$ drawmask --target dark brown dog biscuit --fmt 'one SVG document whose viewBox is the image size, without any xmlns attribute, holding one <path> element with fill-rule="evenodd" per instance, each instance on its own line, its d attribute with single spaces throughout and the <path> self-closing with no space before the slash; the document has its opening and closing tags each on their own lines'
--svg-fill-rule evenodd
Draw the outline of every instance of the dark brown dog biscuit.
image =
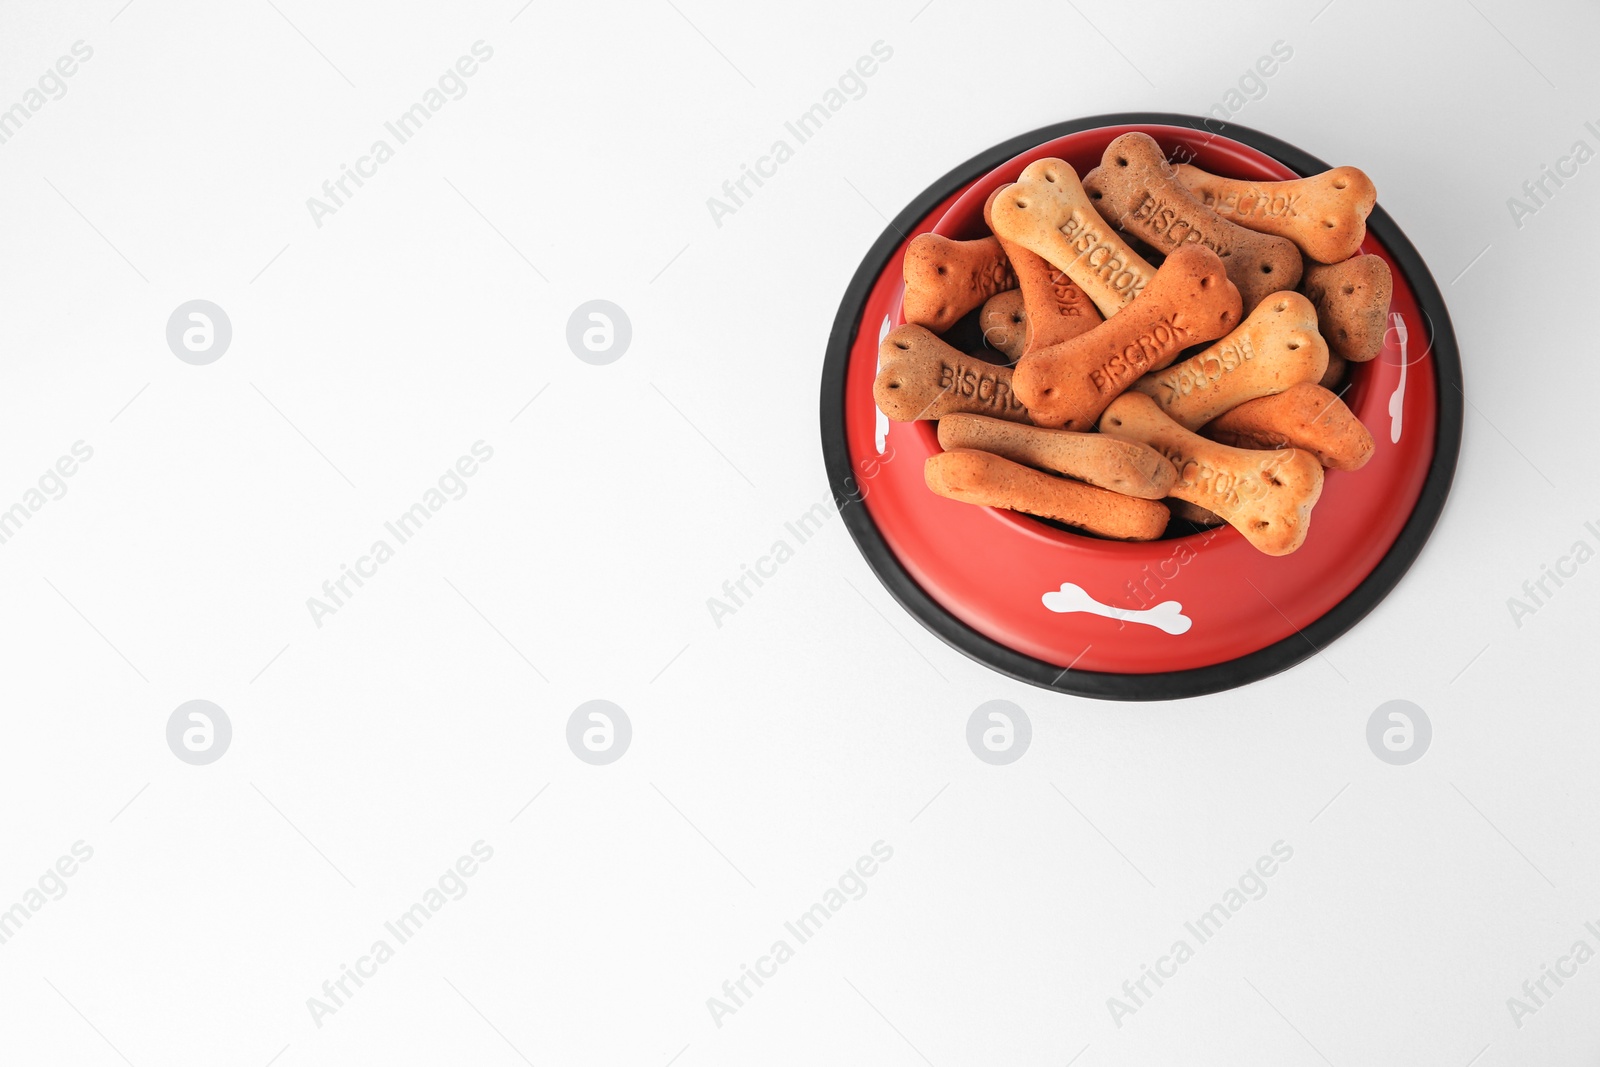
<svg viewBox="0 0 1600 1067">
<path fill-rule="evenodd" d="M 1158 144 L 1147 134 L 1135 132 L 1119 136 L 1106 147 L 1101 164 L 1084 177 L 1083 184 L 1096 208 L 1121 229 L 1130 232 L 1166 254 L 1183 245 L 1197 244 L 1210 248 L 1222 258 L 1229 277 L 1239 289 L 1246 315 L 1271 293 L 1292 288 L 1299 282 L 1303 266 L 1299 249 L 1287 239 L 1247 229 L 1225 219 L 1206 207 L 1182 185 Z"/>
<path fill-rule="evenodd" d="M 1367 254 L 1329 265 L 1312 265 L 1305 274 L 1301 289 L 1317 308 L 1321 330 L 1333 353 L 1353 362 L 1364 362 L 1375 358 L 1383 348 L 1393 287 L 1392 273 L 1386 261 L 1380 256 Z"/>
<path fill-rule="evenodd" d="M 973 412 L 1018 422 L 1029 422 L 1028 411 L 1012 390 L 1012 370 L 967 355 L 945 343 L 924 327 L 907 324 L 891 330 L 880 344 L 878 374 L 874 383 L 874 397 L 880 410 L 893 421 L 938 419 L 955 412 Z"/>
<path fill-rule="evenodd" d="M 996 293 L 1017 287 L 1017 282 L 1009 261 L 995 237 L 960 241 L 925 232 L 912 239 L 906 250 L 902 266 L 905 285 L 903 310 L 906 321 L 941 333 Z"/>
</svg>

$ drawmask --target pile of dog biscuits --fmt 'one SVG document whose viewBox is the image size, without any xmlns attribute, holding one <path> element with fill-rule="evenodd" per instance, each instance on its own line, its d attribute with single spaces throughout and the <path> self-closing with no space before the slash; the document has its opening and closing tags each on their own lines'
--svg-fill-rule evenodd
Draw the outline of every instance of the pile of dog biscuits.
<svg viewBox="0 0 1600 1067">
<path fill-rule="evenodd" d="M 1351 363 L 1373 360 L 1382 349 L 1392 288 L 1389 266 L 1380 256 L 1357 254 L 1377 194 L 1365 173 L 1349 166 L 1286 182 L 1235 180 L 1169 162 L 1154 138 L 1134 131 L 1117 137 L 1083 179 L 1060 158 L 1038 159 L 990 197 L 983 212 L 992 236 L 961 242 L 925 232 L 909 243 L 904 258 L 904 324 L 883 337 L 874 394 L 880 410 L 896 421 L 936 420 L 941 452 L 927 459 L 925 478 L 930 490 L 954 500 L 1029 513 L 1105 538 L 1138 542 L 1160 538 L 1174 515 L 1199 527 L 1227 522 L 1265 554 L 1286 555 L 1303 545 L 1326 468 L 1358 470 L 1374 452 L 1371 435 L 1335 392 Z M 1006 363 L 970 356 L 939 337 L 975 310 L 987 345 Z"/>
</svg>

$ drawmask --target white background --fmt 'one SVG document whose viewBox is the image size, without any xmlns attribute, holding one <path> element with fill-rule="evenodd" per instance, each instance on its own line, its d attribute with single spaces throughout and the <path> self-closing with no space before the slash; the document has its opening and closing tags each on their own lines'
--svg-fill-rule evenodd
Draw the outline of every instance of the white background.
<svg viewBox="0 0 1600 1067">
<path fill-rule="evenodd" d="M 0 550 L 5 710 L 0 759 L 0 908 L 10 907 L 79 839 L 94 855 L 0 950 L 0 1062 L 22 1064 L 964 1064 L 1596 1064 L 1600 962 L 1591 962 L 1518 1028 L 1506 1003 L 1600 919 L 1593 670 L 1600 563 L 1590 562 L 1519 628 L 1506 601 L 1600 522 L 1593 450 L 1596 161 L 1518 228 L 1505 202 L 1600 123 L 1593 5 L 1348 0 L 1204 5 L 825 3 L 788 8 L 691 0 L 612 4 L 106 0 L 6 4 L 0 17 L 0 108 L 11 106 L 79 39 L 94 55 L 0 150 L 0 508 L 16 503 L 78 439 L 95 454 Z M 1440 280 L 1460 337 L 1470 403 L 1459 473 L 1439 530 L 1395 593 L 1322 656 L 1240 691 L 1164 705 L 1096 704 L 1011 683 L 946 648 L 892 603 L 835 518 L 719 629 L 705 603 L 828 492 L 816 429 L 820 359 L 841 291 L 886 220 L 948 168 L 1001 140 L 1068 117 L 1135 109 L 1205 112 L 1278 40 L 1294 54 L 1234 118 L 1334 162 L 1361 165 Z M 495 454 L 428 526 L 319 629 L 305 606 L 479 439 Z M 1279 839 L 1294 857 L 1145 1007 L 1116 1026 L 1106 1004 Z M 305 204 L 480 39 L 494 58 L 343 207 L 316 227 Z M 706 1004 L 879 839 L 894 858 L 737 1013 L 715 1025 Z M 480 838 L 495 857 L 338 1012 L 314 1024 L 307 1004 Z M 716 226 L 705 204 L 881 39 L 894 56 L 751 200 Z M 1033 745 L 1017 764 L 992 768 L 966 748 L 965 721 L 989 699 L 1014 700 L 1032 718 Z M 198 297 L 223 306 L 235 332 L 224 358 L 200 368 L 176 360 L 163 333 L 173 308 Z M 1435 738 L 1419 763 L 1389 767 L 1366 748 L 1368 715 L 1396 697 L 1426 709 Z M 567 716 L 594 697 L 623 706 L 635 736 L 618 763 L 587 766 L 565 744 Z M 568 314 L 595 297 L 626 309 L 634 341 L 611 366 L 580 363 L 564 341 Z M 226 709 L 235 737 L 218 763 L 187 766 L 165 744 L 172 709 L 200 697 Z"/>
</svg>

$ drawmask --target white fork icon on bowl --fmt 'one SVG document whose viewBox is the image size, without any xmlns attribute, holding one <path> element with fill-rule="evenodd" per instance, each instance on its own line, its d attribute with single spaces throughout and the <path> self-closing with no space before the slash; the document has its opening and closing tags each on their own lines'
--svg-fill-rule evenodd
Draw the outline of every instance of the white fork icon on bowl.
<svg viewBox="0 0 1600 1067">
<path fill-rule="evenodd" d="M 1391 313 L 1391 327 L 1395 333 L 1400 352 L 1400 374 L 1398 386 L 1391 395 L 1388 402 L 1388 412 L 1391 418 L 1391 442 L 1396 443 L 1401 439 L 1403 404 L 1407 371 L 1407 345 L 1408 335 L 1405 322 L 1400 312 Z"/>
</svg>

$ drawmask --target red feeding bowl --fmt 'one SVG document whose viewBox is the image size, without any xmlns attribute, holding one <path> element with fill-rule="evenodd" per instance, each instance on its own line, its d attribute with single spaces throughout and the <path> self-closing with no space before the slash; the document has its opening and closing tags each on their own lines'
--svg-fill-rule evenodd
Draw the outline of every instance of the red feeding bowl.
<svg viewBox="0 0 1600 1067">
<path fill-rule="evenodd" d="M 1391 326 L 1379 359 L 1350 366 L 1344 401 L 1373 434 L 1376 453 L 1358 472 L 1328 470 L 1303 548 L 1283 558 L 1263 555 L 1230 527 L 1201 531 L 1175 518 L 1165 539 L 1139 544 L 1103 540 L 1021 514 L 961 503 L 935 495 L 924 483 L 924 462 L 939 450 L 934 422 L 888 423 L 877 412 L 872 393 L 880 335 L 901 322 L 901 261 L 908 241 L 926 231 L 964 240 L 987 234 L 981 211 L 988 195 L 1040 157 L 1062 157 L 1082 175 L 1097 165 L 1109 141 L 1133 130 L 1150 134 L 1169 155 L 1226 177 L 1280 181 L 1327 170 L 1329 165 L 1272 137 L 1212 119 L 1170 114 L 1122 114 L 1080 119 L 1014 139 L 970 160 L 936 182 L 897 217 L 865 258 L 844 297 L 830 337 L 823 375 L 821 418 L 824 453 L 836 502 L 865 558 L 891 593 L 923 625 L 974 659 L 1020 680 L 1066 693 L 1112 699 L 1166 699 L 1219 691 L 1266 677 L 1316 653 L 1372 609 L 1415 559 L 1443 508 L 1459 451 L 1464 396 L 1458 350 L 1441 294 L 1420 256 L 1380 206 L 1373 211 L 1361 252 L 1384 256 L 1395 279 L 1391 311 L 1404 322 L 1404 333 Z M 975 353 L 982 341 L 970 320 L 951 329 L 945 339 Z"/>
</svg>

